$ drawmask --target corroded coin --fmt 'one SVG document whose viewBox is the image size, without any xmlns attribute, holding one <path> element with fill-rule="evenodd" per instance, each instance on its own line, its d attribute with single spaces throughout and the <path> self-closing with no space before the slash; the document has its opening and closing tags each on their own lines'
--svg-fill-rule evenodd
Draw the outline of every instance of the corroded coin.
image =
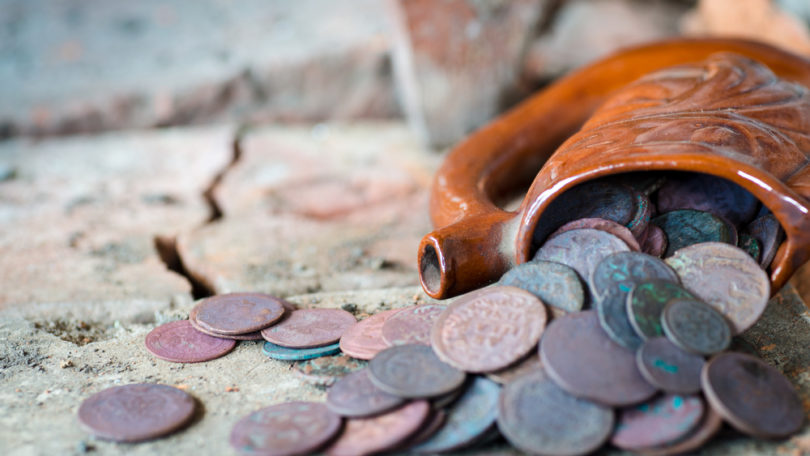
<svg viewBox="0 0 810 456">
<path fill-rule="evenodd" d="M 122 442 L 137 442 L 164 436 L 186 425 L 192 417 L 196 406 L 195 401 L 190 395 L 179 389 L 170 386 L 157 384 L 131 384 L 109 388 L 95 394 L 84 400 L 78 411 L 79 422 L 91 433 L 101 439 Z"/>
<path fill-rule="evenodd" d="M 629 293 L 616 288 L 609 291 L 602 297 L 597 300 L 596 305 L 596 310 L 599 320 L 600 325 L 609 338 L 620 345 L 631 350 L 635 350 L 642 344 L 643 340 L 636 332 L 629 321 L 627 311 L 627 298 Z"/>
<path fill-rule="evenodd" d="M 634 216 L 626 225 L 634 237 L 637 239 L 641 238 L 646 231 L 650 223 L 653 210 L 652 204 L 647 196 L 642 193 L 638 192 L 635 194 L 636 208 Z M 638 247 L 635 251 L 639 251 Z"/>
<path fill-rule="evenodd" d="M 705 407 L 699 396 L 686 396 L 666 394 L 639 405 L 623 409 L 619 413 L 616 430 L 611 439 L 611 443 L 619 448 L 627 450 L 636 450 L 672 444 L 687 435 L 691 430 L 696 428 L 703 416 Z"/>
<path fill-rule="evenodd" d="M 388 411 L 402 404 L 404 399 L 381 390 L 373 383 L 369 377 L 367 368 L 349 374 L 337 381 L 327 392 L 326 405 L 337 414 L 348 417 L 363 417 L 375 415 Z"/>
<path fill-rule="evenodd" d="M 285 313 L 285 308 L 281 299 L 264 294 L 254 293 L 229 293 L 231 294 L 216 295 L 201 301 L 192 309 L 193 318 L 199 325 L 207 330 L 220 334 L 244 334 L 258 331 L 271 325 L 280 319 Z"/>
<path fill-rule="evenodd" d="M 797 432 L 802 426 L 804 419 L 804 412 L 800 398 L 790 381 L 777 369 L 754 357 L 740 353 L 727 352 L 717 355 L 708 362 L 702 373 L 703 389 L 710 404 L 734 427 L 743 433 L 762 438 L 781 438 Z"/>
<path fill-rule="evenodd" d="M 555 455 L 573 455 L 586 454 L 599 448 L 608 438 L 613 430 L 614 422 L 614 414 L 612 409 L 570 395 L 558 387 L 541 368 L 518 377 L 504 387 L 499 398 L 497 424 L 500 431 L 512 445 L 525 452 L 532 454 Z"/>
<path fill-rule="evenodd" d="M 755 261 L 760 262 L 762 253 L 761 248 L 759 241 L 755 238 L 745 233 L 740 233 L 738 243 L 740 248 L 748 253 Z"/>
<path fill-rule="evenodd" d="M 552 239 L 557 236 L 568 231 L 579 229 L 594 229 L 604 231 L 617 237 L 623 241 L 633 251 L 640 251 L 640 247 L 632 232 L 626 227 L 610 220 L 595 218 L 584 218 L 571 221 L 562 226 L 549 236 L 548 239 Z"/>
<path fill-rule="evenodd" d="M 663 213 L 681 209 L 691 209 L 709 212 L 726 218 L 736 226 L 749 221 L 754 217 L 760 202 L 750 193 L 735 183 L 722 178 L 700 173 L 672 173 L 657 194 L 657 207 Z"/>
<path fill-rule="evenodd" d="M 637 282 L 654 279 L 659 279 L 679 283 L 678 275 L 663 261 L 653 256 L 636 252 L 619 252 L 605 257 L 596 267 L 589 278 L 591 288 L 595 296 L 601 297 L 611 289 L 628 293 Z"/>
<path fill-rule="evenodd" d="M 515 378 L 527 372 L 541 368 L 542 366 L 538 352 L 532 352 L 528 356 L 514 364 L 498 371 L 492 372 L 487 374 L 487 378 L 502 385 L 510 382 Z"/>
<path fill-rule="evenodd" d="M 428 398 L 443 395 L 455 390 L 463 384 L 466 377 L 465 373 L 441 361 L 435 354 L 430 346 L 415 344 L 410 344 L 391 347 L 381 352 L 369 362 L 369 372 L 372 382 L 383 391 L 405 398 Z"/>
<path fill-rule="evenodd" d="M 340 347 L 342 352 L 355 358 L 366 360 L 370 360 L 379 352 L 389 347 L 382 338 L 382 327 L 386 320 L 399 311 L 401 309 L 391 309 L 370 316 L 363 320 L 358 322 L 345 331 L 340 340 Z"/>
<path fill-rule="evenodd" d="M 713 308 L 700 301 L 685 299 L 676 299 L 666 305 L 661 318 L 664 332 L 671 341 L 682 349 L 692 353 L 703 355 L 708 355 L 720 352 L 728 348 L 731 342 L 731 330 L 725 318 Z"/>
<path fill-rule="evenodd" d="M 447 420 L 447 412 L 443 409 L 437 409 L 433 408 L 427 420 L 416 433 L 400 445 L 390 451 L 395 452 L 408 450 L 432 437 L 434 435 L 443 427 Z"/>
<path fill-rule="evenodd" d="M 629 247 L 617 237 L 606 232 L 592 229 L 578 229 L 565 232 L 547 241 L 535 254 L 534 260 L 551 261 L 567 265 L 574 269 L 583 280 L 588 280 L 596 266 L 607 256 L 614 253 L 625 251 L 629 251 Z"/>
<path fill-rule="evenodd" d="M 264 342 L 262 349 L 262 353 L 267 356 L 273 359 L 289 361 L 295 361 L 312 359 L 324 356 L 333 355 L 340 352 L 339 343 L 317 347 L 299 349 L 284 347 L 268 342 Z"/>
<path fill-rule="evenodd" d="M 525 290 L 540 298 L 543 303 L 567 312 L 575 312 L 581 310 L 585 297 L 582 283 L 576 272 L 571 268 L 562 264 L 553 262 L 536 260 L 518 265 L 505 273 L 498 282 L 499 285 L 517 287 Z"/>
<path fill-rule="evenodd" d="M 773 215 L 769 213 L 757 218 L 747 225 L 742 232 L 756 239 L 760 245 L 761 255 L 759 261 L 761 267 L 766 268 L 770 265 L 780 244 L 784 238 L 784 231 L 778 221 Z"/>
<path fill-rule="evenodd" d="M 327 448 L 326 454 L 330 456 L 356 456 L 373 454 L 393 448 L 401 444 L 417 432 L 429 416 L 430 407 L 426 400 L 419 400 L 407 404 L 397 409 L 384 414 L 372 417 L 348 419 L 343 431 L 335 442 Z"/>
<path fill-rule="evenodd" d="M 532 294 L 519 288 L 498 286 L 486 288 L 463 296 L 457 300 L 442 313 L 433 328 L 431 336 L 432 345 L 438 356 L 444 361 L 462 370 L 475 373 L 492 372 L 503 368 L 515 362 L 535 348 L 546 325 L 547 317 L 545 308 L 540 300 Z"/>
<path fill-rule="evenodd" d="M 767 304 L 770 293 L 770 282 L 768 276 L 748 254 L 735 246 L 722 243 L 703 243 L 681 249 L 672 257 L 667 259 L 667 263 L 677 272 L 684 286 L 697 296 L 723 314 L 731 326 L 733 335 L 741 333 L 754 324 L 762 314 Z"/>
<path fill-rule="evenodd" d="M 382 335 L 383 339 L 389 346 L 416 343 L 430 345 L 430 333 L 433 325 L 440 314 L 445 310 L 447 306 L 436 304 L 425 304 L 401 309 L 384 322 L 382 328 Z"/>
<path fill-rule="evenodd" d="M 579 313 L 567 315 L 551 322 L 540 345 L 540 354 L 543 365 L 549 376 L 562 388 L 574 396 L 611 406 L 623 406 L 637 403 L 651 397 L 657 391 L 639 373 L 633 352 L 611 341 L 600 328 L 596 311 L 584 311 Z"/>
<path fill-rule="evenodd" d="M 261 332 L 259 331 L 243 334 L 230 334 L 232 335 L 220 334 L 209 330 L 201 326 L 196 320 L 196 315 L 193 309 L 189 316 L 189 322 L 194 329 L 204 334 L 214 337 L 235 340 L 262 340 Z"/>
<path fill-rule="evenodd" d="M 737 245 L 737 234 L 735 229 L 730 223 L 711 213 L 692 210 L 678 210 L 663 214 L 653 219 L 652 223 L 658 226 L 665 232 L 667 239 L 667 247 L 663 257 L 668 257 L 672 255 L 678 250 L 691 245 L 708 242 L 720 242 Z"/>
<path fill-rule="evenodd" d="M 500 386 L 494 382 L 483 377 L 476 376 L 458 400 L 454 402 L 448 410 L 448 417 L 443 427 L 429 439 L 421 444 L 411 448 L 411 450 L 420 453 L 436 453 L 450 451 L 468 446 L 481 436 L 495 423 Z"/>
<path fill-rule="evenodd" d="M 328 409 L 324 404 L 298 401 L 278 404 L 258 410 L 244 417 L 234 425 L 230 437 L 230 444 L 240 453 L 252 455 L 286 456 L 311 454 L 328 443 L 341 429 L 342 420 L 339 416 Z"/>
<path fill-rule="evenodd" d="M 217 358 L 226 354 L 234 348 L 236 341 L 209 336 L 194 329 L 188 320 L 181 320 L 164 324 L 155 328 L 146 336 L 145 343 L 147 349 L 157 357 L 167 361 L 183 363 L 203 362 Z"/>
<path fill-rule="evenodd" d="M 700 423 L 690 432 L 686 436 L 672 444 L 653 448 L 636 450 L 644 456 L 667 456 L 684 454 L 695 450 L 701 447 L 715 435 L 721 429 L 723 422 L 722 417 L 710 407 L 705 407 L 704 415 Z"/>
<path fill-rule="evenodd" d="M 637 365 L 642 376 L 652 385 L 668 393 L 683 394 L 695 394 L 701 391 L 701 371 L 705 362 L 702 356 L 689 353 L 683 350 L 665 338 L 658 337 L 646 340 L 636 353 Z"/>
<path fill-rule="evenodd" d="M 311 359 L 299 361 L 294 364 L 294 372 L 308 383 L 319 386 L 331 386 L 340 379 L 351 373 L 366 368 L 367 362 L 343 355 L 338 356 L 327 356 Z"/>
<path fill-rule="evenodd" d="M 644 239 L 641 243 L 642 252 L 649 254 L 656 257 L 662 257 L 666 252 L 668 244 L 665 232 L 658 226 L 651 223 L 644 235 Z"/>
<path fill-rule="evenodd" d="M 332 344 L 338 342 L 344 332 L 357 322 L 355 318 L 351 313 L 341 309 L 300 309 L 292 312 L 280 322 L 261 331 L 264 339 L 274 344 L 290 348 L 309 348 Z"/>
<path fill-rule="evenodd" d="M 637 284 L 629 293 L 626 303 L 626 309 L 629 320 L 636 333 L 643 339 L 664 336 L 661 320 L 661 315 L 667 303 L 674 299 L 683 298 L 696 299 L 697 297 L 690 291 L 675 283 L 662 280 L 649 280 Z"/>
</svg>

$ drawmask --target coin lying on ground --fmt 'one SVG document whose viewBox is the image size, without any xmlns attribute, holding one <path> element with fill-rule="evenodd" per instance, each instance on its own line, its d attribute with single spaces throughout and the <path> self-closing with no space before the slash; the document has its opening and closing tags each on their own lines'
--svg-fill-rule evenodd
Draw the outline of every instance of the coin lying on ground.
<svg viewBox="0 0 810 456">
<path fill-rule="evenodd" d="M 340 352 L 339 343 L 319 347 L 298 349 L 294 348 L 283 347 L 269 342 L 264 342 L 262 349 L 262 353 L 267 356 L 273 359 L 288 361 L 296 361 L 312 359 L 324 356 L 333 355 Z"/>
<path fill-rule="evenodd" d="M 540 298 L 543 303 L 567 312 L 575 312 L 581 310 L 584 303 L 585 296 L 581 280 L 575 271 L 571 268 L 562 264 L 548 261 L 534 260 L 514 267 L 505 273 L 499 281 L 497 285 L 515 287 L 523 289 Z"/>
<path fill-rule="evenodd" d="M 401 309 L 391 309 L 370 316 L 365 319 L 354 324 L 345 331 L 340 339 L 340 347 L 343 353 L 358 359 L 370 360 L 379 352 L 389 347 L 382 337 L 382 327 L 387 319 L 397 313 Z"/>
<path fill-rule="evenodd" d="M 447 306 L 436 304 L 428 304 L 424 305 L 414 306 L 401 309 L 393 315 L 385 320 L 382 327 L 382 335 L 383 339 L 389 346 L 416 343 L 426 345 L 430 345 L 430 332 L 433 325 L 440 314 L 445 310 Z"/>
<path fill-rule="evenodd" d="M 752 356 L 740 353 L 726 352 L 713 357 L 703 369 L 702 376 L 703 389 L 708 401 L 733 427 L 742 432 L 759 438 L 781 438 L 797 432 L 802 426 L 804 419 L 804 412 L 801 400 L 790 381 L 775 368 Z"/>
<path fill-rule="evenodd" d="M 319 386 L 330 386 L 348 374 L 355 372 L 366 367 L 367 362 L 349 357 L 344 355 L 326 356 L 299 361 L 294 364 L 294 372 L 308 383 Z"/>
<path fill-rule="evenodd" d="M 637 365 L 642 376 L 652 385 L 666 392 L 678 394 L 695 394 L 701 391 L 701 382 L 700 375 L 705 362 L 702 356 L 689 353 L 681 349 L 664 337 L 659 337 L 646 340 L 636 353 Z"/>
<path fill-rule="evenodd" d="M 626 243 L 617 237 L 604 231 L 592 229 L 578 229 L 565 232 L 549 240 L 539 248 L 534 257 L 534 260 L 552 261 L 566 265 L 574 269 L 584 281 L 589 280 L 594 269 L 607 256 L 614 253 L 630 250 Z"/>
<path fill-rule="evenodd" d="M 90 433 L 101 439 L 119 442 L 138 442 L 164 436 L 186 425 L 193 416 L 196 405 L 195 400 L 190 395 L 179 389 L 167 385 L 155 384 L 131 384 L 109 388 L 95 394 L 84 400 L 78 411 L 78 420 Z"/>
<path fill-rule="evenodd" d="M 357 322 L 355 318 L 351 313 L 341 309 L 333 309 L 320 308 L 316 309 L 303 309 L 295 310 L 278 323 L 261 331 L 264 339 L 274 344 L 290 348 L 312 348 L 337 343 L 345 331 Z"/>
<path fill-rule="evenodd" d="M 228 335 L 249 333 L 258 331 L 271 325 L 280 319 L 286 313 L 282 300 L 268 295 L 256 293 L 229 293 L 231 294 L 216 295 L 203 300 L 192 309 L 193 318 L 202 328 L 215 333 Z"/>
<path fill-rule="evenodd" d="M 664 335 L 661 319 L 661 315 L 667 303 L 674 299 L 683 298 L 696 299 L 695 295 L 684 287 L 672 282 L 654 279 L 637 283 L 629 293 L 626 303 L 626 310 L 630 323 L 638 335 L 643 339 L 662 336 Z"/>
<path fill-rule="evenodd" d="M 372 382 L 379 388 L 389 393 L 405 398 L 427 398 L 434 397 L 449 393 L 457 389 L 463 384 L 466 377 L 465 373 L 441 361 L 434 353 L 432 347 L 419 344 L 410 344 L 391 347 L 381 352 L 369 362 L 369 372 Z"/>
<path fill-rule="evenodd" d="M 147 334 L 145 341 L 146 348 L 157 357 L 170 362 L 189 363 L 208 361 L 225 355 L 235 347 L 236 341 L 209 336 L 194 329 L 188 320 L 180 320 L 167 323 L 157 327 Z"/>
<path fill-rule="evenodd" d="M 199 332 L 210 336 L 224 339 L 239 340 L 244 340 L 248 341 L 253 340 L 262 340 L 261 332 L 257 331 L 243 334 L 220 334 L 202 327 L 196 320 L 196 315 L 194 310 L 192 309 L 188 320 L 193 328 Z"/>
<path fill-rule="evenodd" d="M 400 405 L 404 402 L 403 398 L 382 391 L 373 383 L 369 377 L 367 368 L 349 374 L 339 380 L 328 390 L 326 404 L 329 409 L 342 416 L 351 417 L 363 417 L 376 415 L 390 410 Z"/>
<path fill-rule="evenodd" d="M 658 226 L 665 232 L 668 242 L 664 257 L 669 257 L 678 250 L 691 245 L 708 242 L 720 242 L 733 245 L 737 245 L 737 234 L 735 228 L 730 223 L 711 213 L 692 210 L 678 210 L 665 213 L 653 219 L 652 223 Z"/>
<path fill-rule="evenodd" d="M 535 348 L 545 327 L 547 319 L 546 309 L 538 298 L 525 290 L 513 287 L 496 286 L 482 289 L 459 298 L 439 316 L 432 330 L 431 339 L 432 345 L 440 359 L 462 370 L 475 373 L 490 372 L 501 369 L 517 361 Z"/>
<path fill-rule="evenodd" d="M 265 455 L 278 456 L 310 454 L 324 446 L 340 431 L 342 423 L 341 417 L 332 412 L 323 404 L 311 402 L 287 402 L 260 409 L 244 417 L 234 425 L 230 437 L 230 444 L 241 453 L 251 455 Z"/>
<path fill-rule="evenodd" d="M 684 396 L 667 394 L 642 404 L 624 409 L 619 412 L 618 421 L 615 432 L 611 439 L 611 443 L 619 448 L 632 451 L 672 444 L 685 436 L 700 423 L 705 407 L 699 396 Z"/>
<path fill-rule="evenodd" d="M 571 221 L 560 227 L 547 238 L 551 239 L 565 232 L 577 229 L 592 229 L 604 231 L 617 237 L 623 241 L 632 251 L 640 252 L 640 247 L 632 232 L 628 228 L 613 221 L 599 218 L 584 218 Z"/>
<path fill-rule="evenodd" d="M 716 310 L 703 302 L 692 299 L 676 299 L 669 302 L 664 309 L 661 319 L 664 332 L 673 343 L 686 351 L 702 355 L 709 355 L 720 352 L 728 348 L 731 342 L 731 330 L 725 318 Z"/>
<path fill-rule="evenodd" d="M 417 400 L 409 403 L 399 408 L 384 414 L 372 417 L 347 419 L 342 434 L 326 450 L 326 454 L 330 456 L 354 456 L 374 454 L 396 447 L 418 432 L 420 428 L 429 416 L 430 407 L 426 400 Z"/>
</svg>

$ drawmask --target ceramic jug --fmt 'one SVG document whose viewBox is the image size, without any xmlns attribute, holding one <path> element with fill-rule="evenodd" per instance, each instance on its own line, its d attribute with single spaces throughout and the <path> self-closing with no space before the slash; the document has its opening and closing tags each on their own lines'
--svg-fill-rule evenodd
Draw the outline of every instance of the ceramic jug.
<svg viewBox="0 0 810 456">
<path fill-rule="evenodd" d="M 427 294 L 437 299 L 451 297 L 496 281 L 508 268 L 530 260 L 536 249 L 532 237 L 543 238 L 543 212 L 560 194 L 588 180 L 626 172 L 673 170 L 705 173 L 727 179 L 745 188 L 773 212 L 787 234 L 768 270 L 774 294 L 810 256 L 810 95 L 810 60 L 764 44 L 741 40 L 708 39 L 667 41 L 626 50 L 577 71 L 549 86 L 469 137 L 451 151 L 436 174 L 431 193 L 430 212 L 436 230 L 424 237 L 419 246 L 420 281 Z M 518 210 L 509 212 L 500 206 L 506 197 L 532 182 Z"/>
</svg>

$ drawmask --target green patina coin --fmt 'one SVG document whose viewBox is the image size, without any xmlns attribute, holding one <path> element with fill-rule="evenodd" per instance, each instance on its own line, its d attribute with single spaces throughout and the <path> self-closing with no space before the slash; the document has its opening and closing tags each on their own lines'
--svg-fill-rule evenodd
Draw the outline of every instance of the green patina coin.
<svg viewBox="0 0 810 456">
<path fill-rule="evenodd" d="M 638 335 L 644 340 L 655 337 L 664 336 L 661 318 L 662 313 L 667 303 L 674 299 L 686 298 L 691 299 L 698 299 L 696 296 L 678 284 L 661 280 L 651 280 L 638 283 L 629 293 L 626 304 L 628 317 L 631 325 Z"/>
<path fill-rule="evenodd" d="M 504 274 L 499 281 L 499 285 L 517 287 L 525 290 L 540 298 L 543 303 L 563 310 L 567 312 L 575 312 L 582 309 L 585 295 L 582 284 L 575 270 L 563 264 L 547 261 L 537 260 L 516 266 Z"/>
<path fill-rule="evenodd" d="M 263 354 L 271 358 L 279 360 L 294 361 L 311 359 L 335 354 L 340 352 L 339 343 L 319 347 L 299 349 L 283 347 L 266 341 L 262 349 Z"/>
<path fill-rule="evenodd" d="M 744 233 L 739 234 L 738 246 L 742 249 L 748 253 L 755 261 L 760 262 L 762 255 L 762 251 L 761 246 L 758 240 L 754 237 Z"/>
<path fill-rule="evenodd" d="M 686 246 L 706 242 L 721 242 L 733 245 L 737 245 L 737 233 L 735 227 L 725 220 L 708 212 L 685 209 L 666 213 L 653 219 L 652 223 L 660 227 L 666 233 L 668 244 L 664 256 L 669 257 L 676 251 Z"/>
</svg>

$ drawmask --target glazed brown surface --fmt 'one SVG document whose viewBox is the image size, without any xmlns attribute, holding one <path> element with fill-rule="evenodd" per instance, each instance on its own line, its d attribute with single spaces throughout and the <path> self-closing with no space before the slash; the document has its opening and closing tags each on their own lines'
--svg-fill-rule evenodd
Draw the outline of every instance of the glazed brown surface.
<svg viewBox="0 0 810 456">
<path fill-rule="evenodd" d="M 495 280 L 510 266 L 528 261 L 536 250 L 531 241 L 538 218 L 553 199 L 577 184 L 602 176 L 630 171 L 675 170 L 708 173 L 731 180 L 755 195 L 773 212 L 788 234 L 774 261 L 770 278 L 775 292 L 810 255 L 810 170 L 807 152 L 810 147 L 810 94 L 810 61 L 763 44 L 739 40 L 676 40 L 627 50 L 567 76 L 469 137 L 450 153 L 435 178 L 431 199 L 431 215 L 437 230 L 425 236 L 420 246 L 420 269 L 423 287 L 431 297 L 451 297 Z M 492 202 L 535 178 L 518 212 L 506 212 Z"/>
</svg>

